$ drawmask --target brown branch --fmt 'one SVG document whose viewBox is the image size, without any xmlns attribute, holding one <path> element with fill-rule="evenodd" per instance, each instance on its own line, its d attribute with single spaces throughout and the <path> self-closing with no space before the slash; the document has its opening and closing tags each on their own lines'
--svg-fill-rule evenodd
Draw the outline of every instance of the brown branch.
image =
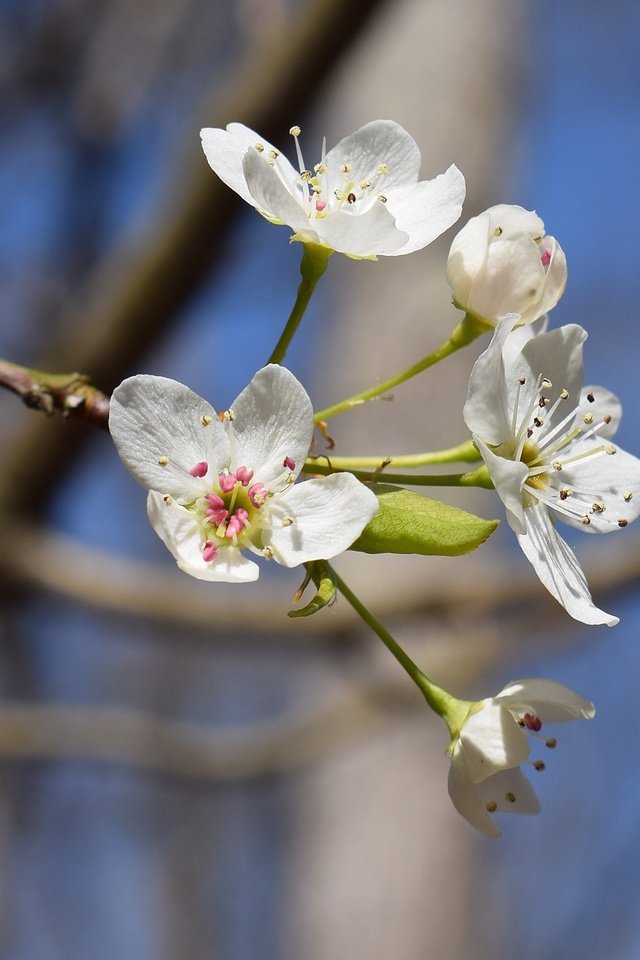
<svg viewBox="0 0 640 960">
<path fill-rule="evenodd" d="M 18 365 L 9 361 L 0 359 L 0 387 L 4 387 L 19 396 L 27 407 L 41 411 L 50 416 L 58 411 L 65 418 L 71 417 L 108 431 L 109 398 L 90 383 L 87 375 L 77 373 L 63 374 L 54 374 Z"/>
</svg>

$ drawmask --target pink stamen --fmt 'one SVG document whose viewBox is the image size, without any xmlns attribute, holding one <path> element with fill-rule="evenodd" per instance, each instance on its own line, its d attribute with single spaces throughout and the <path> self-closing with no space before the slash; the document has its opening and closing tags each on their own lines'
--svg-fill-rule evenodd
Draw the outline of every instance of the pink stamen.
<svg viewBox="0 0 640 960">
<path fill-rule="evenodd" d="M 548 266 L 551 260 L 552 252 L 551 248 L 546 248 L 543 253 L 541 257 L 541 262 L 544 267 Z"/>
<path fill-rule="evenodd" d="M 249 514 L 247 510 L 241 507 L 236 509 L 235 516 L 239 518 L 242 522 L 243 528 L 247 523 L 249 518 Z"/>
<path fill-rule="evenodd" d="M 207 462 L 203 461 L 196 464 L 189 472 L 191 476 L 198 478 L 202 478 L 207 474 L 209 467 Z"/>
<path fill-rule="evenodd" d="M 542 724 L 541 720 L 536 716 L 530 713 L 525 713 L 522 718 L 523 723 L 526 728 L 535 732 L 541 731 Z"/>
<path fill-rule="evenodd" d="M 218 508 L 224 507 L 224 503 L 223 499 L 219 496 L 213 493 L 207 493 L 204 498 L 211 506 L 211 507 Z"/>
<path fill-rule="evenodd" d="M 228 511 L 223 507 L 221 508 L 211 508 L 207 509 L 206 514 L 209 519 L 208 522 L 216 526 L 220 526 L 226 519 L 228 515 Z"/>
<path fill-rule="evenodd" d="M 218 480 L 219 485 L 221 490 L 225 493 L 230 492 L 234 487 L 237 481 L 235 474 L 223 474 L 225 473 L 219 475 Z"/>
<path fill-rule="evenodd" d="M 259 508 L 268 500 L 269 493 L 268 489 L 263 482 L 258 482 L 250 487 L 248 491 L 248 496 L 253 506 Z"/>
<path fill-rule="evenodd" d="M 206 541 L 203 551 L 203 558 L 205 562 L 209 562 L 215 559 L 218 553 L 218 549 L 216 545 L 211 541 Z"/>
<path fill-rule="evenodd" d="M 323 212 L 327 205 L 325 201 L 320 200 L 316 200 L 316 210 L 319 212 Z"/>
<path fill-rule="evenodd" d="M 287 456 L 283 462 L 283 466 L 291 471 L 295 470 L 296 465 L 294 460 L 290 457 Z"/>
<path fill-rule="evenodd" d="M 248 486 L 249 483 L 254 475 L 254 471 L 245 466 L 241 466 L 236 469 L 235 475 L 238 481 L 244 486 Z"/>
<path fill-rule="evenodd" d="M 234 514 L 230 519 L 227 525 L 225 536 L 231 538 L 240 533 L 246 522 L 241 518 Z"/>
</svg>

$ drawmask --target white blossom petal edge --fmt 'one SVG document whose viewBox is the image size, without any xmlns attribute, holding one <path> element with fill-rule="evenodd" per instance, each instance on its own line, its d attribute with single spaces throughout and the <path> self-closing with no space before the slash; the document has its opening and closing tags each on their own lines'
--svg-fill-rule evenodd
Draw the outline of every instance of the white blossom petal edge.
<svg viewBox="0 0 640 960">
<path fill-rule="evenodd" d="M 399 124 L 389 120 L 376 120 L 365 125 L 341 141 L 327 153 L 324 142 L 320 159 L 312 169 L 305 165 L 299 142 L 300 128 L 292 127 L 297 157 L 297 169 L 274 147 L 249 128 L 239 123 L 231 123 L 224 129 L 207 127 L 201 131 L 203 150 L 214 172 L 265 218 L 276 224 L 288 224 L 294 231 L 293 240 L 318 245 L 354 258 L 376 259 L 378 255 L 394 256 L 413 252 L 426 246 L 459 219 L 465 195 L 464 177 L 454 165 L 432 181 L 418 181 L 421 157 L 417 143 Z"/>
<path fill-rule="evenodd" d="M 518 767 L 527 762 L 539 773 L 545 769 L 545 762 L 539 759 L 530 762 L 530 737 L 534 737 L 549 749 L 555 749 L 557 739 L 539 733 L 546 724 L 594 717 L 594 705 L 563 685 L 552 680 L 526 679 L 509 683 L 497 696 L 472 704 L 464 722 L 447 749 L 451 762 L 448 786 L 451 799 L 459 813 L 475 827 L 489 836 L 496 837 L 501 834 L 490 816 L 497 812 L 531 814 L 539 812 L 540 807 L 534 789 Z"/>
<path fill-rule="evenodd" d="M 607 389 L 593 386 L 583 388 L 583 345 L 588 334 L 577 324 L 539 333 L 540 323 L 511 330 L 518 317 L 510 315 L 500 322 L 486 351 L 478 358 L 471 375 L 464 417 L 490 473 L 495 489 L 505 504 L 508 521 L 543 584 L 574 618 L 585 623 L 615 625 L 619 619 L 594 606 L 583 572 L 573 551 L 554 529 L 555 516 L 574 528 L 593 533 L 617 532 L 640 514 L 640 461 L 610 442 L 621 418 L 621 402 Z"/>
<path fill-rule="evenodd" d="M 245 549 L 289 567 L 308 561 L 333 557 L 350 547 L 379 508 L 376 496 L 348 472 L 293 485 L 304 464 L 313 434 L 312 403 L 299 381 L 283 366 L 269 365 L 259 370 L 231 407 L 220 418 L 207 402 L 178 381 L 143 374 L 127 379 L 114 391 L 111 401 L 109 427 L 121 459 L 133 476 L 149 490 L 148 509 L 149 520 L 183 571 L 201 580 L 243 582 L 257 580 L 259 566 L 241 553 Z"/>
</svg>

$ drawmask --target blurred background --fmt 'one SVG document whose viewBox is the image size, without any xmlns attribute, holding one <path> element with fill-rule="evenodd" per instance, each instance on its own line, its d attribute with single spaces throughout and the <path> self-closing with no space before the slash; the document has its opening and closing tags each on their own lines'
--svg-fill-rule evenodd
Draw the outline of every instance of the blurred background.
<svg viewBox="0 0 640 960">
<path fill-rule="evenodd" d="M 302 576 L 267 566 L 254 586 L 207 585 L 182 576 L 145 519 L 145 495 L 121 466 L 106 433 L 28 410 L 7 392 L 0 395 L 0 590 L 0 957 L 4 960 L 402 960 L 481 958 L 625 960 L 639 956 L 640 762 L 633 737 L 639 668 L 638 531 L 598 539 L 566 531 L 588 571 L 596 603 L 622 617 L 615 630 L 579 626 L 548 596 L 503 528 L 478 553 L 462 560 L 344 556 L 337 567 L 430 675 L 463 698 L 487 697 L 516 677 L 551 676 L 597 702 L 595 721 L 558 730 L 558 747 L 536 784 L 544 810 L 537 818 L 502 817 L 503 838 L 494 842 L 476 833 L 452 808 L 446 793 L 446 730 L 343 602 L 301 624 L 284 616 Z M 301 251 L 217 181 L 200 152 L 198 129 L 240 120 L 289 151 L 288 128 L 299 123 L 307 162 L 368 120 L 386 116 L 404 124 L 421 146 L 425 178 L 456 162 L 468 179 L 464 221 L 495 202 L 535 208 L 567 252 L 571 280 L 551 323 L 580 322 L 588 328 L 587 380 L 616 389 L 627 411 L 618 441 L 639 452 L 636 324 L 640 146 L 640 8 L 630 0 L 571 0 L 545 7 L 522 0 L 138 0 L 4 0 L 0 5 L 0 353 L 10 360 L 55 371 L 81 370 L 106 392 L 133 371 L 180 378 L 223 410 L 266 360 L 293 302 Z M 286 361 L 321 407 L 394 373 L 437 346 L 457 320 L 443 272 L 454 229 L 421 253 L 368 264 L 334 256 Z M 338 418 L 329 426 L 341 454 L 406 453 L 465 440 L 461 411 L 470 368 L 484 340 L 383 400 Z M 454 500 L 487 517 L 503 516 L 495 494 L 482 490 Z"/>
</svg>

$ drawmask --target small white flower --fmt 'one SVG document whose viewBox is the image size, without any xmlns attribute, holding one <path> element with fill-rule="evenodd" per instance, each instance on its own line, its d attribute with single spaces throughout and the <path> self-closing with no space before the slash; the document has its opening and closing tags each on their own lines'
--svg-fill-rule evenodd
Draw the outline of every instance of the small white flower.
<svg viewBox="0 0 640 960">
<path fill-rule="evenodd" d="M 307 456 L 313 433 L 313 413 L 310 398 L 295 376 L 279 365 L 269 365 L 259 371 L 221 418 L 209 404 L 183 384 L 163 377 L 140 375 L 125 380 L 112 394 L 109 427 L 123 464 L 149 492 L 147 505 L 150 522 L 183 571 L 201 580 L 234 582 L 252 581 L 258 578 L 259 566 L 241 553 L 245 549 L 289 567 L 311 560 L 331 558 L 350 547 L 379 508 L 375 495 L 347 472 L 294 485 Z"/>
<path fill-rule="evenodd" d="M 496 696 L 471 705 L 465 720 L 447 748 L 451 761 L 448 786 L 450 796 L 458 812 L 474 826 L 489 836 L 496 837 L 501 834 L 490 817 L 494 812 L 510 812 L 528 814 L 539 812 L 540 806 L 532 786 L 518 767 L 527 762 L 537 771 L 545 770 L 545 763 L 540 759 L 529 761 L 530 737 L 534 737 L 552 750 L 558 741 L 539 732 L 546 724 L 594 717 L 594 706 L 563 685 L 550 680 L 528 679 L 511 682 Z"/>
<path fill-rule="evenodd" d="M 545 235 L 544 223 L 536 214 L 515 205 L 496 205 L 470 220 L 454 238 L 449 254 L 446 272 L 456 306 L 475 316 L 479 321 L 491 327 L 507 314 L 520 314 L 520 324 L 528 323 L 543 315 L 555 306 L 566 288 L 567 270 L 565 255 L 555 238 Z"/>
<path fill-rule="evenodd" d="M 640 461 L 611 443 L 621 417 L 621 402 L 609 391 L 600 387 L 582 387 L 584 328 L 571 324 L 549 332 L 541 332 L 545 321 L 510 331 L 517 317 L 507 317 L 498 325 L 488 349 L 478 358 L 471 375 L 464 417 L 491 476 L 495 489 L 505 504 L 508 522 L 517 536 L 518 542 L 543 584 L 574 618 L 586 623 L 614 625 L 619 620 L 594 606 L 583 572 L 572 550 L 556 531 L 550 509 L 567 525 L 591 533 L 606 533 L 626 527 L 640 513 Z"/>
<path fill-rule="evenodd" d="M 299 143 L 300 128 L 291 128 L 297 152 L 298 170 L 274 147 L 249 128 L 239 123 L 230 123 L 226 129 L 206 128 L 201 131 L 203 148 L 210 166 L 222 180 L 272 223 L 289 225 L 294 231 L 293 240 L 319 245 L 354 258 L 375 258 L 379 255 L 393 256 L 413 252 L 429 244 L 459 218 L 465 194 L 464 177 L 454 165 L 434 180 L 418 182 L 421 157 L 417 143 L 399 124 L 388 120 L 377 120 L 367 124 L 341 141 L 327 153 L 324 143 L 318 163 L 309 168 L 304 162 Z"/>
</svg>

